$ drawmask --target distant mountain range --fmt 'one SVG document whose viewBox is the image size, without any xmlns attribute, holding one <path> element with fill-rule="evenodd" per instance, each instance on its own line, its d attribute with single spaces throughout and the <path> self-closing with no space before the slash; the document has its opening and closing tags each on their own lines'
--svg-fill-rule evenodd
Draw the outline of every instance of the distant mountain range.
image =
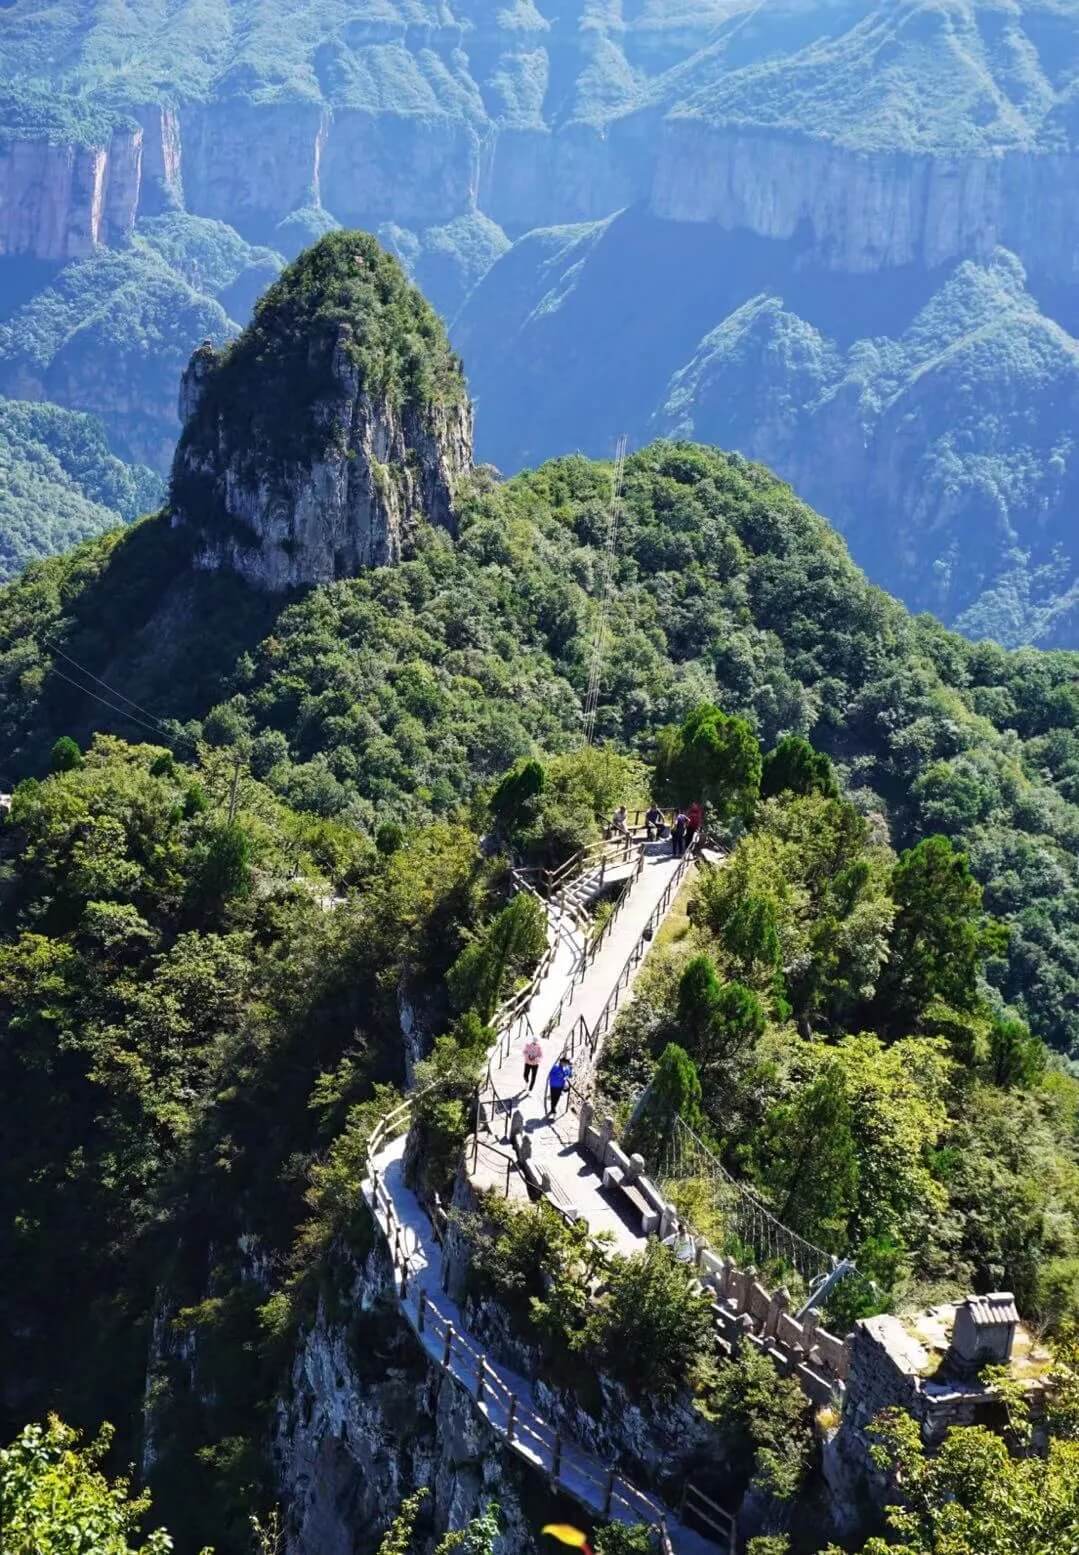
<svg viewBox="0 0 1079 1555">
<path fill-rule="evenodd" d="M 495 11 L 478 0 L 308 0 L 307 4 L 141 3 L 135 15 L 15 0 L 0 18 L 0 393 L 100 414 L 115 454 L 165 471 L 178 427 L 174 402 L 181 363 L 201 338 L 228 339 L 284 260 L 337 223 L 371 228 L 403 261 L 452 325 L 478 399 L 477 452 L 509 470 L 568 446 L 604 454 L 618 433 L 688 432 L 767 460 L 838 524 L 873 579 L 966 631 L 1011 643 L 1076 643 L 1073 441 L 1079 313 L 1079 184 L 1075 156 L 1079 70 L 1079 0 L 571 0 L 527 0 Z"/>
</svg>

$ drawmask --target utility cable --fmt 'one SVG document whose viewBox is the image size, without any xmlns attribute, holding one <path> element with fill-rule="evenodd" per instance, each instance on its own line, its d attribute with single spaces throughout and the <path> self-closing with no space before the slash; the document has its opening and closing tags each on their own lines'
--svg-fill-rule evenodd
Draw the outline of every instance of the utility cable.
<svg viewBox="0 0 1079 1555">
<path fill-rule="evenodd" d="M 171 736 L 167 735 L 161 727 L 154 727 L 124 708 L 115 706 L 97 693 L 68 676 L 54 666 L 51 672 L 86 695 L 91 696 L 115 714 L 148 730 L 158 738 L 173 744 Z"/>
<path fill-rule="evenodd" d="M 614 569 L 614 559 L 618 520 L 618 511 L 624 472 L 627 438 L 623 435 L 618 441 L 616 462 L 612 476 L 612 491 L 609 512 L 596 622 L 592 643 L 589 679 L 584 709 L 585 731 L 585 743 L 590 746 L 593 740 L 604 659 L 605 641 Z"/>
<path fill-rule="evenodd" d="M 164 726 L 157 717 L 132 699 L 117 690 L 85 667 L 57 645 L 46 640 L 45 645 L 50 652 L 57 654 L 82 673 L 100 685 L 118 700 L 134 708 L 164 732 Z"/>
</svg>

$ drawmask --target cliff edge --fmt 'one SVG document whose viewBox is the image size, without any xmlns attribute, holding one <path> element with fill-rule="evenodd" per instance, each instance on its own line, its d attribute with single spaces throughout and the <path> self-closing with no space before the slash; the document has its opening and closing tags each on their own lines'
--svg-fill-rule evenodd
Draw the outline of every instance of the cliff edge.
<svg viewBox="0 0 1079 1555">
<path fill-rule="evenodd" d="M 207 570 L 232 569 L 256 586 L 272 592 L 329 582 L 406 556 L 420 519 L 454 529 L 454 487 L 472 465 L 472 413 L 461 369 L 436 314 L 373 237 L 359 232 L 334 232 L 303 253 L 265 294 L 248 329 L 222 352 L 205 343 L 194 353 L 181 381 L 179 409 L 184 426 L 171 472 L 171 523 L 197 531 L 196 565 Z"/>
</svg>

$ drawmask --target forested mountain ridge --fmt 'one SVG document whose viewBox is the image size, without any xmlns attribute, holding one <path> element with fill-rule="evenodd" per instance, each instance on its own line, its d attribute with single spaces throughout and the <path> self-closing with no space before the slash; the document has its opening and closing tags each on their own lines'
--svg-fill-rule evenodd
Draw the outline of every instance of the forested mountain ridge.
<svg viewBox="0 0 1079 1555">
<path fill-rule="evenodd" d="M 469 460 L 461 374 L 439 322 L 367 234 L 333 233 L 293 263 L 232 347 L 199 349 L 185 383 L 189 417 L 169 503 L 156 515 L 33 565 L 0 592 L 0 784 L 15 793 L 0 839 L 0 1066 L 7 1167 L 0 1177 L 0 1253 L 16 1274 L 0 1290 L 0 1405 L 11 1428 L 55 1405 L 77 1425 L 115 1419 L 184 1548 L 247 1552 L 250 1511 L 269 1507 L 302 1476 L 354 1541 L 374 1548 L 395 1496 L 456 1454 L 390 1304 L 373 1294 L 373 1232 L 359 1194 L 371 1126 L 416 1069 L 442 1086 L 424 1117 L 423 1177 L 449 1195 L 493 1007 L 541 952 L 535 904 L 507 905 L 510 858 L 561 859 L 596 836 L 618 801 L 706 785 L 732 853 L 729 867 L 702 874 L 682 940 L 659 953 L 607 1056 L 611 1090 L 700 1064 L 694 1115 L 728 1163 L 781 1210 L 807 1134 L 826 1140 L 798 1226 L 823 1247 L 856 1250 L 865 1281 L 836 1312 L 1011 1282 L 1034 1319 L 1059 1329 L 1079 1310 L 1079 1089 L 1064 1059 L 1076 1046 L 1079 659 L 968 642 L 869 585 L 829 526 L 762 465 L 690 442 L 655 441 L 626 462 L 595 746 L 583 749 L 582 715 L 611 505 L 611 466 L 573 454 L 507 480 Z M 751 1371 L 695 1369 L 686 1345 L 674 1381 L 731 1433 L 733 1496 L 765 1468 L 792 1517 L 811 1504 L 812 1435 L 797 1387 Z M 393 564 L 366 567 L 343 545 L 330 582 L 261 574 L 260 551 L 300 556 L 323 511 L 308 499 L 328 471 L 355 490 L 412 493 Z M 543 1275 L 543 1339 L 573 1358 L 585 1408 L 602 1393 L 589 1368 L 605 1363 L 575 1254 L 528 1239 L 517 1298 Z M 283 1397 L 303 1413 L 313 1389 L 348 1388 L 373 1446 L 367 1478 L 337 1437 L 312 1475 L 284 1433 Z M 275 456 L 265 534 L 228 506 L 229 474 Z M 440 1479 L 442 1526 L 480 1495 L 468 1464 Z M 415 508 L 420 462 L 457 449 L 427 520 Z M 402 441 L 350 440 L 369 412 Z M 289 438 L 267 441 L 289 404 L 281 383 L 297 388 Z M 337 511 L 345 528 L 371 518 L 366 499 Z M 308 1339 L 332 1358 L 312 1383 Z M 775 1397 L 762 1436 L 751 1400 Z M 675 1269 L 668 1297 L 697 1301 Z M 531 908 L 531 938 L 505 938 Z"/>
<path fill-rule="evenodd" d="M 475 379 L 479 454 L 510 471 L 576 447 L 600 457 L 618 434 L 699 436 L 769 462 L 842 529 L 871 578 L 975 637 L 1065 647 L 1075 642 L 1072 412 L 1076 395 L 1075 69 L 1079 16 L 1073 0 L 768 0 L 524 7 L 339 4 L 290 7 L 285 26 L 276 5 L 140 6 L 138 17 L 13 0 L 0 25 L 0 165 L 10 193 L 0 220 L 0 391 L 102 414 L 116 455 L 166 471 L 177 430 L 173 393 L 179 360 L 207 336 L 219 344 L 245 321 L 256 289 L 305 244 L 342 222 L 376 231 L 449 318 Z M 980 320 L 963 303 L 968 265 L 984 275 Z"/>
<path fill-rule="evenodd" d="M 259 770 L 293 804 L 375 827 L 384 807 L 416 818 L 445 813 L 535 744 L 560 749 L 576 738 L 608 477 L 605 468 L 570 458 L 500 486 L 481 471 L 460 493 L 458 545 L 426 532 L 415 562 L 366 573 L 283 607 L 249 598 L 229 567 L 201 579 L 190 563 L 199 537 L 161 517 L 30 570 L 0 598 L 3 741 L 9 782 L 42 767 L 53 738 L 97 726 L 102 706 L 78 697 L 52 644 L 160 719 L 199 720 L 230 695 L 258 738 Z M 1045 1038 L 1068 1051 L 1075 1043 L 1076 663 L 1074 656 L 975 647 L 906 611 L 868 584 L 826 525 L 760 466 L 693 446 L 661 443 L 630 458 L 616 564 L 609 677 L 598 726 L 601 736 L 646 752 L 657 730 L 704 697 L 750 717 L 766 743 L 789 731 L 807 734 L 831 752 L 903 841 L 941 828 L 965 840 L 993 907 L 1013 920 L 1013 940 L 1000 991 L 1026 1009 Z M 285 312 L 267 312 L 287 339 L 320 277 L 321 245 L 295 264 Z M 330 292 L 312 313 L 330 330 L 352 294 Z M 231 534 L 233 520 L 208 510 L 209 529 Z M 324 239 L 347 265 L 348 240 Z"/>
</svg>

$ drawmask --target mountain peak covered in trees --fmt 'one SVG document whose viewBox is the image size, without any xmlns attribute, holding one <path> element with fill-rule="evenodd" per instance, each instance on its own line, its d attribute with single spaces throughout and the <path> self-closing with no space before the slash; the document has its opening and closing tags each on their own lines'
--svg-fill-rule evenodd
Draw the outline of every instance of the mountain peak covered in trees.
<svg viewBox="0 0 1079 1555">
<path fill-rule="evenodd" d="M 407 555 L 421 520 L 453 529 L 455 485 L 471 464 L 472 413 L 459 361 L 450 349 L 441 321 L 394 261 L 368 233 L 335 232 L 305 251 L 264 295 L 248 328 L 220 353 L 208 342 L 196 350 L 184 375 L 179 399 L 184 428 L 173 464 L 170 499 L 173 522 L 196 533 L 196 564 L 211 571 L 226 567 L 271 593 L 336 579 Z"/>
</svg>

